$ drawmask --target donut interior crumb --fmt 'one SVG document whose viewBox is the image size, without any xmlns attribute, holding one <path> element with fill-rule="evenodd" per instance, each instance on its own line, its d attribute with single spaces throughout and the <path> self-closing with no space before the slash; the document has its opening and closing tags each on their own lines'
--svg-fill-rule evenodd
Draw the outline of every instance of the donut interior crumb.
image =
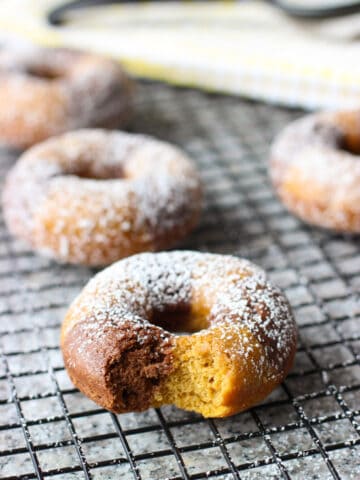
<svg viewBox="0 0 360 480">
<path fill-rule="evenodd" d="M 161 383 L 154 396 L 154 406 L 160 406 L 166 404 L 172 404 L 184 409 L 199 412 L 205 417 L 213 416 L 218 417 L 226 416 L 230 413 L 229 406 L 234 402 L 233 387 L 235 379 L 233 373 L 234 363 L 230 354 L 236 343 L 231 335 L 226 335 L 225 325 L 219 325 L 219 328 L 214 330 L 213 334 L 205 339 L 202 333 L 206 331 L 210 325 L 209 318 L 209 312 L 204 309 L 200 308 L 196 311 L 174 313 L 167 312 L 160 321 L 153 319 L 153 323 L 160 324 L 172 333 L 178 334 L 176 343 L 173 352 L 174 363 L 172 373 L 167 378 L 165 382 Z M 251 333 L 244 327 L 243 336 L 252 337 Z M 228 345 L 224 350 L 224 343 L 220 344 L 219 339 Z M 177 330 L 173 329 L 176 324 Z M 241 402 L 241 398 L 236 400 Z"/>
<path fill-rule="evenodd" d="M 175 354 L 176 362 L 175 368 L 172 374 L 155 395 L 155 405 L 172 404 L 184 409 L 200 412 L 205 416 L 221 416 L 226 415 L 226 405 L 224 405 L 224 399 L 230 379 L 228 374 L 230 365 L 230 361 L 223 352 L 219 351 L 215 353 L 209 344 L 205 344 L 202 337 L 191 337 L 185 336 L 177 342 Z"/>
</svg>

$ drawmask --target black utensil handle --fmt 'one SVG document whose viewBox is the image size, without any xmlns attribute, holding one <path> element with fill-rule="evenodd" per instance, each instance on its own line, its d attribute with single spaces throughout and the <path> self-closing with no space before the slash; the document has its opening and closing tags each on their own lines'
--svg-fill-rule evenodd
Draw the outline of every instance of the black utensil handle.
<svg viewBox="0 0 360 480">
<path fill-rule="evenodd" d="M 360 11 L 360 0 L 355 0 L 351 1 L 346 4 L 342 5 L 327 7 L 309 7 L 293 6 L 289 4 L 285 1 L 279 0 L 266 0 L 270 3 L 276 6 L 283 11 L 289 15 L 300 18 L 309 19 L 322 19 L 338 17 L 352 14 L 356 13 Z"/>
<path fill-rule="evenodd" d="M 291 6 L 286 1 L 278 0 L 267 0 L 267 2 L 272 4 L 291 16 L 310 19 L 322 19 L 352 14 L 360 11 L 360 0 L 353 0 L 347 4 L 329 7 L 309 7 Z M 48 13 L 47 18 L 50 24 L 55 25 L 60 25 L 64 23 L 64 14 L 69 11 L 72 10 L 95 6 L 100 6 L 109 4 L 124 3 L 137 3 L 139 0 L 77 0 L 68 2 L 55 8 Z M 164 0 L 168 2 L 172 0 Z M 163 0 L 155 0 L 158 1 L 165 1 Z"/>
<path fill-rule="evenodd" d="M 135 0 L 76 0 L 74 1 L 67 2 L 55 8 L 48 13 L 47 18 L 49 23 L 53 25 L 60 25 L 64 23 L 64 16 L 68 11 L 80 9 L 88 7 L 96 6 L 100 6 L 108 4 L 119 3 L 129 3 Z"/>
</svg>

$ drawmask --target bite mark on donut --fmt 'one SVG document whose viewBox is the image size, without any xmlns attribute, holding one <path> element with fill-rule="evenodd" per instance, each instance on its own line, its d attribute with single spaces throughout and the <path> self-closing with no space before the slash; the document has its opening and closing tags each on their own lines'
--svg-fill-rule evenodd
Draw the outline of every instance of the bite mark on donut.
<svg viewBox="0 0 360 480">
<path fill-rule="evenodd" d="M 140 345 L 135 339 L 125 341 L 127 348 L 119 352 L 119 358 L 110 364 L 108 368 L 107 382 L 109 389 L 113 392 L 114 400 L 113 408 L 115 411 L 124 410 L 130 410 L 139 411 L 144 409 L 144 406 L 150 406 L 154 396 L 154 392 L 159 386 L 164 377 L 168 376 L 173 369 L 172 342 L 169 336 L 162 338 L 164 334 L 152 331 L 143 336 L 144 339 Z"/>
<path fill-rule="evenodd" d="M 73 382 L 77 387 L 106 408 L 115 412 L 124 411 L 137 411 L 149 407 L 155 391 L 163 378 L 169 374 L 173 368 L 172 343 L 171 335 L 145 322 L 140 326 L 134 326 L 131 322 L 111 320 L 99 322 L 95 329 L 92 319 L 77 323 L 68 335 L 66 344 L 63 348 L 64 360 L 66 367 Z M 98 378 L 102 378 L 102 385 L 99 384 Z M 82 374 L 75 373 L 80 370 Z"/>
</svg>

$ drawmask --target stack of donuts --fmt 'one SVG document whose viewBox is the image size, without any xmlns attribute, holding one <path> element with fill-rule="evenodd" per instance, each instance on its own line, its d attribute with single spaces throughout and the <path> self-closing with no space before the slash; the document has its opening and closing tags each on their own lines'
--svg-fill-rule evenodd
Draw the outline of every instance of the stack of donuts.
<svg viewBox="0 0 360 480">
<path fill-rule="evenodd" d="M 0 142 L 4 147 L 25 150 L 8 174 L 3 191 L 3 213 L 9 231 L 39 253 L 61 262 L 96 267 L 111 265 L 96 275 L 73 302 L 63 322 L 61 344 L 66 369 L 75 386 L 97 403 L 114 412 L 138 411 L 167 404 L 198 412 L 207 417 L 228 416 L 250 407 L 263 400 L 286 376 L 292 365 L 296 349 L 297 330 L 290 306 L 284 294 L 269 282 L 264 271 L 249 261 L 232 256 L 181 250 L 161 252 L 178 244 L 197 224 L 201 210 L 201 182 L 193 161 L 177 147 L 147 136 L 117 130 L 129 121 L 134 91 L 133 82 L 118 63 L 94 54 L 63 49 L 42 49 L 34 47 L 25 51 L 0 50 Z M 359 116 L 321 114 L 298 122 L 288 128 L 277 141 L 272 152 L 271 175 L 279 195 L 290 209 L 309 222 L 340 230 L 356 232 L 360 230 L 359 204 L 355 187 L 360 178 L 360 166 L 356 163 L 354 152 L 360 151 Z"/>
</svg>

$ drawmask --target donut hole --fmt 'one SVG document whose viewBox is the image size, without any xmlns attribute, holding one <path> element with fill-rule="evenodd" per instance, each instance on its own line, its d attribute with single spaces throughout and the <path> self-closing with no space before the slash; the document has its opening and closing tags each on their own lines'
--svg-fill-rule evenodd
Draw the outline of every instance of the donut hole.
<svg viewBox="0 0 360 480">
<path fill-rule="evenodd" d="M 154 311 L 151 321 L 153 324 L 162 328 L 168 332 L 178 335 L 192 334 L 205 329 L 209 328 L 209 322 L 205 316 L 195 315 L 190 313 L 189 309 L 186 308 L 160 310 Z"/>
<path fill-rule="evenodd" d="M 117 168 L 112 168 L 114 169 L 109 169 L 105 171 L 99 172 L 94 172 L 90 170 L 84 170 L 76 172 L 75 175 L 76 176 L 83 179 L 98 180 L 105 180 L 120 179 L 125 178 L 123 173 L 121 169 Z"/>
<path fill-rule="evenodd" d="M 68 171 L 61 173 L 61 176 L 75 176 L 82 179 L 97 180 L 103 180 L 124 179 L 125 177 L 124 172 L 121 166 L 103 166 L 100 168 L 95 165 L 89 165 L 88 162 L 83 162 L 79 161 L 73 163 L 76 164 L 76 168 L 73 168 Z"/>
<path fill-rule="evenodd" d="M 44 80 L 48 80 L 50 81 L 58 79 L 63 76 L 63 74 L 59 72 L 59 71 L 49 67 L 43 66 L 31 66 L 33 67 L 29 67 L 26 71 L 26 74 L 32 77 L 33 77 Z"/>
<path fill-rule="evenodd" d="M 359 138 L 352 136 L 348 136 L 344 135 L 340 142 L 338 144 L 338 149 L 357 156 L 360 155 L 360 135 Z"/>
<path fill-rule="evenodd" d="M 324 121 L 320 121 L 314 124 L 314 133 L 317 139 L 323 144 L 332 148 L 349 153 L 353 155 L 360 155 L 360 136 L 356 128 L 350 128 L 345 124 L 338 124 L 324 123 Z"/>
<path fill-rule="evenodd" d="M 340 135 L 338 144 L 338 148 L 341 150 L 356 156 L 360 155 L 360 115 L 358 111 L 349 111 L 345 112 L 340 112 L 336 114 L 335 120 L 335 124 L 339 131 Z"/>
</svg>

